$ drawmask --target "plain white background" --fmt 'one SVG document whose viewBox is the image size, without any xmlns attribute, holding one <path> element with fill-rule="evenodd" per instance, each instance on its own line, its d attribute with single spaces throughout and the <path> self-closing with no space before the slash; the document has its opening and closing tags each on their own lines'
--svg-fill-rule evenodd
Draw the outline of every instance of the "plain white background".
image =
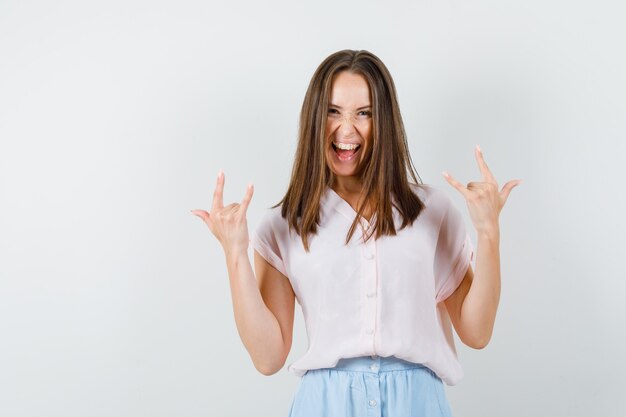
<svg viewBox="0 0 626 417">
<path fill-rule="evenodd" d="M 284 369 L 269 378 L 256 371 L 237 334 L 222 249 L 206 226 L 189 209 L 208 208 L 219 168 L 226 172 L 225 202 L 240 201 L 249 181 L 256 186 L 248 217 L 249 228 L 255 228 L 264 210 L 283 196 L 291 171 L 301 102 L 313 71 L 327 55 L 341 49 L 367 49 L 384 60 L 395 80 L 414 162 L 423 181 L 446 189 L 465 215 L 475 243 L 475 235 L 464 200 L 440 175 L 446 169 L 463 183 L 481 179 L 472 150 L 477 142 L 500 184 L 520 177 L 524 182 L 513 191 L 501 215 L 502 294 L 493 339 L 484 350 L 473 350 L 456 341 L 466 377 L 457 385 L 446 389 L 455 417 L 624 416 L 626 307 L 624 159 L 626 134 L 626 69 L 622 2 L 546 0 L 506 1 L 307 2 L 107 1 L 1 1 L 0 8 L 0 416 L 286 416 L 299 379 Z M 294 341 L 288 364 L 304 353 L 307 343 L 300 309 L 297 305 Z"/>
</svg>

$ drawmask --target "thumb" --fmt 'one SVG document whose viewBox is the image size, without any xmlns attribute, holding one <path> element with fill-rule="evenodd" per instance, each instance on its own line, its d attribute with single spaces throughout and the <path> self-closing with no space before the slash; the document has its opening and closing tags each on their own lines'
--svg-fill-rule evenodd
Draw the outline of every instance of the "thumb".
<svg viewBox="0 0 626 417">
<path fill-rule="evenodd" d="M 191 210 L 191 213 L 195 215 L 204 221 L 207 225 L 208 227 L 210 220 L 210 214 L 204 210 L 196 209 L 195 210 Z"/>
</svg>

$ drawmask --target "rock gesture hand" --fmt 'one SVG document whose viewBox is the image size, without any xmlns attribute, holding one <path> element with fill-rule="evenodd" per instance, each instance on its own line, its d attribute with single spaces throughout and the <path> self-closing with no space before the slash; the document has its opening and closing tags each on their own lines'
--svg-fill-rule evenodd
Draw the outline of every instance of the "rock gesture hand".
<svg viewBox="0 0 626 417">
<path fill-rule="evenodd" d="M 471 219 L 478 233 L 488 233 L 499 232 L 499 215 L 512 189 L 521 183 L 521 180 L 512 180 L 508 182 L 503 186 L 501 191 L 498 191 L 498 185 L 495 178 L 485 162 L 480 147 L 477 145 L 475 149 L 475 156 L 483 178 L 483 182 L 469 182 L 466 187 L 464 186 L 445 171 L 442 173 L 449 184 L 458 190 L 465 198 L 470 214 Z"/>
<path fill-rule="evenodd" d="M 232 203 L 226 206 L 223 205 L 224 174 L 221 170 L 218 175 L 217 184 L 213 196 L 212 208 L 210 213 L 206 211 L 197 209 L 190 212 L 199 217 L 204 221 L 223 247 L 225 253 L 238 253 L 238 251 L 248 252 L 249 237 L 246 217 L 247 209 L 250 203 L 253 193 L 253 185 L 249 184 L 247 188 L 246 193 L 241 203 Z"/>
</svg>

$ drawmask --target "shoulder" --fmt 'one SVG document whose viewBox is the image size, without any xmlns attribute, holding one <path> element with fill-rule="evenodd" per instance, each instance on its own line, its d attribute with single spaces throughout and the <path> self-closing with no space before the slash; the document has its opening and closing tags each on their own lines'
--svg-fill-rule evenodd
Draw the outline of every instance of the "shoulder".
<svg viewBox="0 0 626 417">
<path fill-rule="evenodd" d="M 269 220 L 276 221 L 282 218 L 281 214 L 281 210 L 282 206 L 281 205 L 274 207 L 270 207 L 263 210 L 263 217 Z"/>
<path fill-rule="evenodd" d="M 277 256 L 283 243 L 285 234 L 282 224 L 280 206 L 278 207 L 272 207 L 264 210 L 259 219 L 257 224 L 250 233 L 250 239 L 255 249 L 269 261 L 273 256 Z"/>
<path fill-rule="evenodd" d="M 437 211 L 447 210 L 452 204 L 452 200 L 449 194 L 444 190 L 429 184 L 415 184 L 411 183 L 410 186 L 412 189 L 424 204 L 428 210 Z"/>
<path fill-rule="evenodd" d="M 281 212 L 281 207 L 280 205 L 276 207 L 270 207 L 264 210 L 263 211 L 260 217 L 260 227 L 265 227 L 269 226 L 274 229 L 279 228 L 281 225 L 286 224 L 286 220 L 282 217 Z"/>
</svg>

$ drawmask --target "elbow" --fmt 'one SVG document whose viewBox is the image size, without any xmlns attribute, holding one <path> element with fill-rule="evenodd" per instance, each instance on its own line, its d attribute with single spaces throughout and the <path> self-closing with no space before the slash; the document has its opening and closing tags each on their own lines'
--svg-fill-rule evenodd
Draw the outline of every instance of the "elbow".
<svg viewBox="0 0 626 417">
<path fill-rule="evenodd" d="M 468 345 L 474 349 L 479 350 L 483 349 L 488 345 L 488 341 L 483 342 L 475 343 L 471 345 Z"/>
<path fill-rule="evenodd" d="M 467 346 L 471 348 L 479 350 L 485 348 L 488 344 L 491 338 L 491 332 L 469 331 L 458 333 L 458 334 L 462 342 Z"/>
<path fill-rule="evenodd" d="M 472 348 L 478 350 L 484 349 L 489 343 L 490 339 L 490 336 L 485 336 L 483 337 L 478 337 L 474 338 L 471 340 L 465 340 L 463 341 L 467 346 Z"/>
<path fill-rule="evenodd" d="M 265 376 L 269 376 L 273 375 L 278 372 L 281 368 L 276 368 L 255 366 L 255 367 L 261 374 Z"/>
<path fill-rule="evenodd" d="M 266 376 L 270 376 L 275 374 L 282 369 L 282 368 L 284 364 L 284 360 L 283 362 L 267 363 L 254 363 L 255 368 L 263 375 Z"/>
<path fill-rule="evenodd" d="M 266 376 L 270 376 L 275 374 L 278 370 L 277 369 L 258 367 L 255 368 L 263 375 Z"/>
<path fill-rule="evenodd" d="M 250 354 L 256 370 L 265 376 L 270 376 L 275 374 L 281 370 L 285 364 L 290 350 L 291 344 L 287 346 L 283 346 L 282 349 L 272 349 L 271 347 L 262 352 L 258 352 L 254 355 Z"/>
</svg>

